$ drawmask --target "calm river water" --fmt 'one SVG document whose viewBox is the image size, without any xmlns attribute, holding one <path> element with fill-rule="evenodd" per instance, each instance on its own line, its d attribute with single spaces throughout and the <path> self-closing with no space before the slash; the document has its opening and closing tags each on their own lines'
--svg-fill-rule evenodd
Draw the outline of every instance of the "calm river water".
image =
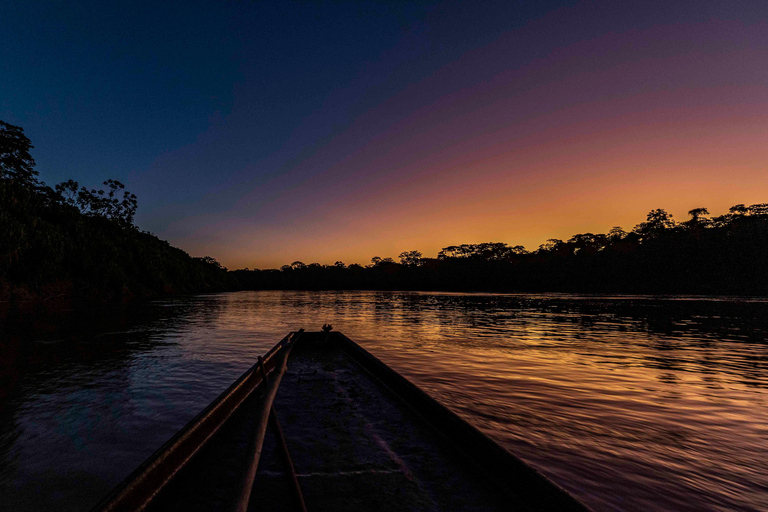
<svg viewBox="0 0 768 512">
<path fill-rule="evenodd" d="M 84 510 L 90 507 L 222 391 L 289 330 L 315 330 L 329 322 L 599 512 L 613 510 L 768 510 L 768 301 L 739 299 L 365 292 L 302 292 L 284 291 L 204 295 L 157 302 L 137 308 L 63 315 L 53 327 L 47 324 L 7 328 L 0 343 L 0 510 Z"/>
</svg>

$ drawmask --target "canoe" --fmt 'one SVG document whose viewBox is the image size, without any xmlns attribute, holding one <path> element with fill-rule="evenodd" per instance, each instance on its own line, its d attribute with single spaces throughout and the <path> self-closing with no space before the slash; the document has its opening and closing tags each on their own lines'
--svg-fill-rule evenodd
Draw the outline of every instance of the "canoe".
<svg viewBox="0 0 768 512">
<path fill-rule="evenodd" d="M 392 511 L 439 510 L 527 510 L 588 511 L 580 502 L 339 332 L 299 332 L 290 333 L 98 504 L 93 511 L 182 510 L 309 510 L 313 511 L 382 510 Z"/>
</svg>

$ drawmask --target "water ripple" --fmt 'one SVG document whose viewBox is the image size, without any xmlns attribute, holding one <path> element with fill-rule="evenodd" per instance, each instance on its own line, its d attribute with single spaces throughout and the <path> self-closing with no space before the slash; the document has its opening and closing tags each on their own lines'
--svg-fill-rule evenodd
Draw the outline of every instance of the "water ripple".
<svg viewBox="0 0 768 512">
<path fill-rule="evenodd" d="M 290 292 L 285 291 L 204 295 L 158 302 L 141 309 L 113 313 L 109 321 L 74 312 L 58 327 L 0 342 L 0 490 L 5 506 L 15 510 L 80 510 L 90 506 L 216 396 L 289 330 L 314 329 L 330 322 L 516 454 L 558 482 L 596 510 L 768 510 L 768 370 L 768 301 L 757 299 L 698 297 L 622 297 L 374 292 Z"/>
</svg>

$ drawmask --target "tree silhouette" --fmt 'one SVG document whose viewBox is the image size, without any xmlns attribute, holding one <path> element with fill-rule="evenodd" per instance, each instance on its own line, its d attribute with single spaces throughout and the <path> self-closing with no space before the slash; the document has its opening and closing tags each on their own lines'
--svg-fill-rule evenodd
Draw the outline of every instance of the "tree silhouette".
<svg viewBox="0 0 768 512">
<path fill-rule="evenodd" d="M 692 220 L 697 221 L 704 215 L 708 215 L 710 214 L 707 208 L 703 207 L 699 207 L 701 208 L 695 208 L 689 211 L 688 213 L 692 218 Z"/>
<path fill-rule="evenodd" d="M 410 251 L 405 251 L 400 253 L 399 257 L 401 264 L 408 266 L 418 266 L 422 264 L 422 252 L 415 250 Z"/>
<path fill-rule="evenodd" d="M 607 237 L 610 243 L 614 243 L 621 240 L 627 236 L 627 232 L 623 230 L 620 226 L 615 226 L 608 231 Z"/>
<path fill-rule="evenodd" d="M 746 215 L 749 211 L 747 207 L 743 204 L 738 204 L 729 208 L 729 212 L 734 215 Z"/>
<path fill-rule="evenodd" d="M 559 239 L 548 239 L 545 243 L 540 245 L 538 251 L 541 252 L 553 252 L 563 245 L 565 243 Z"/>
<path fill-rule="evenodd" d="M 507 261 L 511 259 L 513 255 L 525 254 L 527 252 L 521 244 L 510 248 L 506 243 L 498 242 L 488 242 L 477 244 L 462 244 L 458 246 L 449 246 L 442 249 L 438 254 L 438 259 L 459 258 L 467 258 L 488 261 Z"/>
<path fill-rule="evenodd" d="M 643 236 L 648 236 L 653 237 L 659 235 L 665 231 L 675 227 L 675 222 L 670 214 L 663 209 L 655 209 L 648 213 L 646 222 L 637 225 L 633 230 L 635 232 Z"/>
<path fill-rule="evenodd" d="M 35 163 L 29 152 L 33 147 L 30 140 L 24 134 L 23 128 L 0 121 L 0 178 L 12 180 L 22 185 L 38 185 L 37 177 L 39 173 L 34 169 Z"/>
<path fill-rule="evenodd" d="M 79 186 L 78 182 L 71 179 L 55 185 L 55 190 L 62 202 L 71 206 L 77 207 L 82 213 L 86 215 L 106 218 L 126 227 L 134 226 L 133 221 L 137 207 L 137 196 L 125 190 L 125 186 L 118 180 L 109 179 L 102 183 L 110 189 L 106 192 Z M 120 190 L 124 190 L 121 199 L 118 194 Z"/>
<path fill-rule="evenodd" d="M 202 257 L 196 258 L 193 259 L 198 260 L 217 269 L 226 270 L 226 269 L 219 261 L 214 258 L 210 256 L 206 256 Z"/>
<path fill-rule="evenodd" d="M 606 235 L 589 233 L 585 233 L 583 234 L 577 234 L 572 236 L 568 241 L 569 244 L 574 244 L 577 249 L 591 249 L 598 250 L 602 248 L 606 245 L 607 241 Z"/>
<path fill-rule="evenodd" d="M 687 213 L 691 216 L 690 220 L 683 223 L 686 227 L 694 229 L 702 227 L 709 223 L 709 219 L 702 217 L 705 215 L 709 215 L 709 211 L 703 207 L 698 208 L 694 208 Z"/>
</svg>

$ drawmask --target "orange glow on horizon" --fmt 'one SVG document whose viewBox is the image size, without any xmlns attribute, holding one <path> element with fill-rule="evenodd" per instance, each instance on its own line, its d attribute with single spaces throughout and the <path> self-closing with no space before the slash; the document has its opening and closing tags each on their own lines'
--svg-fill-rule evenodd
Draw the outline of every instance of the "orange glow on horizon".
<svg viewBox="0 0 768 512">
<path fill-rule="evenodd" d="M 629 231 L 654 208 L 667 209 L 677 221 L 686 220 L 689 209 L 704 206 L 714 215 L 724 214 L 734 204 L 768 202 L 765 162 L 768 156 L 768 86 L 754 63 L 768 61 L 768 48 L 744 44 L 748 37 L 768 29 L 765 24 L 746 27 L 729 22 L 711 22 L 674 51 L 636 60 L 594 61 L 582 56 L 598 54 L 606 44 L 662 47 L 665 39 L 683 38 L 672 27 L 664 27 L 628 34 L 608 34 L 603 40 L 582 42 L 545 61 L 534 61 L 527 68 L 510 70 L 474 87 L 435 98 L 391 124 L 378 127 L 380 112 L 398 108 L 399 95 L 356 120 L 352 127 L 303 160 L 278 180 L 294 181 L 255 210 L 247 196 L 225 218 L 215 219 L 192 236 L 177 242 L 194 254 L 210 253 L 230 268 L 276 268 L 294 261 L 367 264 L 373 256 L 396 258 L 401 251 L 418 250 L 433 258 L 442 247 L 464 243 L 503 242 L 533 250 L 550 238 L 567 239 L 577 233 L 604 233 L 618 225 Z M 458 62 L 402 93 L 426 95 L 464 63 Z M 713 44 L 707 30 L 721 29 L 731 34 L 742 29 L 744 37 Z"/>
</svg>

